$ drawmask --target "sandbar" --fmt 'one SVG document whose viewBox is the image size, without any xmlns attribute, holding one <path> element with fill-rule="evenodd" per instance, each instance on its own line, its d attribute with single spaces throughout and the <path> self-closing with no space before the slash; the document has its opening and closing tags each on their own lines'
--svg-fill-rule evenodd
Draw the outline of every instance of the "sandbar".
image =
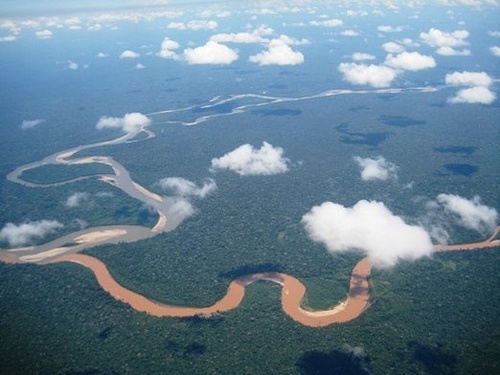
<svg viewBox="0 0 500 375">
<path fill-rule="evenodd" d="M 95 243 L 104 241 L 121 236 L 127 234 L 127 230 L 123 229 L 111 229 L 107 230 L 97 231 L 91 232 L 77 237 L 73 240 L 77 243 L 91 243 L 95 242 Z"/>
</svg>

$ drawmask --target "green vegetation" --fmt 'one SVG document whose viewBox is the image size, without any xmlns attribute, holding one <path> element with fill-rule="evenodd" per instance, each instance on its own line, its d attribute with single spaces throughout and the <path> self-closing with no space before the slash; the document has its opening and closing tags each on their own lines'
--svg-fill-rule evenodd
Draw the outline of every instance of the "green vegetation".
<svg viewBox="0 0 500 375">
<path fill-rule="evenodd" d="M 163 194 L 157 183 L 163 177 L 179 176 L 198 183 L 208 176 L 216 179 L 218 190 L 204 199 L 191 199 L 197 212 L 174 231 L 135 243 L 98 247 L 85 251 L 103 260 L 119 283 L 160 302 L 205 307 L 221 297 L 234 276 L 255 270 L 280 270 L 301 279 L 308 288 L 305 305 L 312 308 L 326 308 L 345 298 L 352 269 L 361 256 L 357 254 L 328 254 L 323 247 L 309 240 L 300 223 L 302 216 L 313 206 L 328 200 L 350 206 L 361 199 L 381 200 L 395 213 L 414 221 L 425 213 L 425 202 L 444 191 L 469 197 L 472 191 L 490 204 L 498 197 L 498 178 L 483 178 L 499 175 L 487 161 L 493 159 L 493 147 L 480 148 L 479 140 L 468 138 L 468 145 L 482 150 L 470 156 L 481 169 L 469 177 L 434 173 L 449 162 L 450 153 L 434 153 L 433 148 L 459 143 L 465 137 L 459 125 L 446 119 L 481 115 L 428 106 L 429 114 L 411 112 L 414 93 L 384 101 L 374 95 L 363 98 L 367 107 L 392 116 L 407 112 L 410 119 L 429 118 L 427 125 L 400 127 L 382 123 L 370 110 L 362 113 L 354 120 L 350 109 L 360 98 L 337 97 L 332 108 L 331 98 L 293 104 L 302 116 L 263 116 L 249 113 L 194 127 L 166 126 L 152 140 L 84 150 L 81 155 L 110 155 L 125 166 L 134 180 L 146 188 Z M 375 271 L 371 279 L 373 304 L 359 319 L 346 324 L 317 329 L 306 328 L 288 318 L 281 310 L 279 285 L 259 281 L 249 287 L 242 307 L 212 319 L 158 319 L 135 311 L 112 298 L 99 287 L 90 271 L 73 263 L 44 266 L 0 264 L 0 336 L 4 344 L 0 353 L 0 373 L 16 374 L 127 373 L 173 373 L 177 374 L 256 373 L 315 374 L 334 369 L 339 372 L 389 374 L 422 373 L 495 373 L 499 366 L 500 336 L 498 316 L 500 253 L 496 249 L 466 253 L 459 252 L 438 254 L 435 258 L 398 266 L 390 271 Z M 44 242 L 79 229 L 83 221 L 89 225 L 137 224 L 152 227 L 157 219 L 147 208 L 115 187 L 95 179 L 88 179 L 49 188 L 30 188 L 4 181 L 0 185 L 0 225 L 47 219 L 58 220 L 66 226 Z M 230 172 L 209 173 L 210 161 L 247 142 L 258 147 L 264 140 L 283 148 L 292 162 L 286 175 L 242 177 Z M 362 183 L 353 155 L 377 155 L 384 144 L 383 155 L 401 167 L 400 181 L 383 183 Z M 58 168 L 52 170 L 42 169 L 41 182 L 103 172 Z M 481 240 L 481 235 L 452 226 L 450 231 L 455 242 Z M 38 160 L 40 150 L 22 150 L 22 162 Z M 67 207 L 68 197 L 81 192 L 85 196 L 78 206 Z M 11 161 L 0 168 L 5 175 L 18 165 Z M 51 152 L 70 147 L 64 138 Z M 339 132 L 337 125 L 348 122 L 347 131 Z M 412 188 L 402 188 L 412 181 Z M 433 138 L 427 134 L 432 126 Z"/>
<path fill-rule="evenodd" d="M 391 271 L 377 272 L 373 275 L 373 305 L 358 319 L 350 323 L 318 329 L 304 327 L 288 318 L 280 309 L 280 286 L 266 282 L 258 282 L 250 286 L 242 306 L 232 312 L 209 319 L 154 318 L 134 311 L 126 305 L 111 298 L 97 284 L 90 271 L 78 265 L 62 264 L 48 266 L 20 265 L 0 265 L 0 271 L 0 315 L 0 333 L 5 344 L 0 355 L 0 372 L 13 374 L 62 373 L 176 373 L 280 373 L 301 374 L 322 373 L 328 365 L 362 374 L 365 368 L 374 373 L 404 374 L 408 373 L 475 374 L 494 373 L 500 364 L 497 354 L 500 349 L 500 330 L 496 320 L 500 311 L 497 302 L 500 297 L 495 277 L 500 271 L 500 249 L 440 254 L 435 259 L 402 265 Z M 453 271 L 442 265 L 451 260 L 463 265 L 462 269 Z M 209 290 L 212 285 L 199 285 Z"/>
<path fill-rule="evenodd" d="M 69 233 L 82 229 L 82 226 L 95 226 L 120 224 L 129 225 L 141 225 L 149 227 L 153 227 L 159 217 L 140 202 L 130 197 L 112 185 L 92 179 L 85 179 L 74 183 L 66 184 L 44 188 L 31 188 L 9 182 L 6 183 L 0 193 L 0 199 L 4 201 L 0 205 L 0 229 L 9 221 L 17 225 L 26 221 L 49 220 L 56 220 L 65 225 L 63 228 L 49 236 L 39 239 L 37 243 L 43 243 Z M 68 206 L 68 199 L 75 194 L 82 194 L 76 205 Z M 1 243 L 0 247 L 8 246 Z"/>
</svg>

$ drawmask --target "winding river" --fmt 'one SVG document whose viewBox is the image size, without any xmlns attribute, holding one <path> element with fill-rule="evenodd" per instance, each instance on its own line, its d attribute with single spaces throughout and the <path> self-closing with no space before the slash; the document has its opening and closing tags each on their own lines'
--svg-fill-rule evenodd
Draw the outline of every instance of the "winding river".
<svg viewBox="0 0 500 375">
<path fill-rule="evenodd" d="M 258 280 L 265 280 L 282 285 L 281 302 L 284 312 L 294 320 L 306 326 L 319 327 L 350 321 L 357 318 L 369 307 L 370 301 L 368 279 L 373 266 L 367 258 L 360 259 L 352 271 L 348 293 L 346 299 L 330 309 L 319 311 L 305 310 L 301 304 L 307 289 L 300 281 L 292 276 L 278 272 L 258 273 L 239 277 L 229 284 L 226 295 L 211 306 L 200 308 L 174 306 L 158 303 L 128 289 L 116 282 L 103 262 L 92 256 L 79 254 L 82 250 L 99 245 L 138 241 L 176 228 L 184 218 L 175 211 L 172 199 L 153 193 L 132 180 L 129 173 L 120 163 L 108 156 L 74 157 L 81 150 L 131 142 L 141 133 L 146 133 L 147 139 L 155 136 L 145 126 L 113 140 L 82 146 L 56 153 L 36 162 L 20 166 L 6 176 L 9 181 L 33 188 L 53 186 L 71 182 L 75 180 L 46 185 L 30 183 L 22 179 L 22 173 L 27 170 L 50 164 L 76 165 L 80 164 L 99 163 L 111 166 L 114 174 L 99 175 L 100 180 L 115 186 L 130 196 L 153 208 L 159 215 L 158 223 L 152 228 L 129 225 L 119 225 L 96 227 L 78 231 L 41 245 L 0 250 L 0 261 L 7 263 L 21 263 L 50 264 L 62 262 L 72 262 L 88 268 L 92 271 L 101 287 L 116 299 L 128 304 L 135 309 L 159 317 L 178 317 L 209 316 L 226 312 L 239 306 L 244 297 L 246 286 Z M 435 251 L 473 250 L 500 246 L 500 240 L 496 239 L 500 231 L 499 225 L 489 239 L 481 242 L 458 245 L 435 245 Z"/>
</svg>

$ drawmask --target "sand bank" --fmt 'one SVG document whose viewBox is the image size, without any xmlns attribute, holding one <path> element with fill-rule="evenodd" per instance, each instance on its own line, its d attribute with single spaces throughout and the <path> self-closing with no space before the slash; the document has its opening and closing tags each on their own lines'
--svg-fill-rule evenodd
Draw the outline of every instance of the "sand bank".
<svg viewBox="0 0 500 375">
<path fill-rule="evenodd" d="M 108 230 L 97 231 L 91 232 L 77 237 L 73 240 L 77 243 L 96 243 L 105 241 L 127 234 L 127 230 L 123 229 L 110 229 Z"/>
</svg>

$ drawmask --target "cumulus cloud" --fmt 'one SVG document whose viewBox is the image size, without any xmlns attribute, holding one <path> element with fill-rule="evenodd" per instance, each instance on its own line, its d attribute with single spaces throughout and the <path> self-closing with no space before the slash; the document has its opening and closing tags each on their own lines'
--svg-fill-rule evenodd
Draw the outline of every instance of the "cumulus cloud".
<svg viewBox="0 0 500 375">
<path fill-rule="evenodd" d="M 21 125 L 21 129 L 23 129 L 24 130 L 33 128 L 45 122 L 45 120 L 43 119 L 35 119 L 33 120 L 23 120 L 22 124 Z"/>
<path fill-rule="evenodd" d="M 423 55 L 417 52 L 407 52 L 405 51 L 395 56 L 391 54 L 387 56 L 384 64 L 392 68 L 406 70 L 411 71 L 415 71 L 427 69 L 435 67 L 436 63 L 433 57 L 427 55 Z"/>
<path fill-rule="evenodd" d="M 259 53 L 255 55 L 250 56 L 249 61 L 261 65 L 281 65 L 279 66 L 288 65 L 298 65 L 304 63 L 304 57 L 302 53 L 294 50 L 282 39 L 274 39 L 269 42 L 267 50 Z"/>
<path fill-rule="evenodd" d="M 188 199 L 183 197 L 177 196 L 171 197 L 165 197 L 166 205 L 166 209 L 165 213 L 168 220 L 168 228 L 175 229 L 179 225 L 187 218 L 197 213 L 194 207 Z"/>
<path fill-rule="evenodd" d="M 230 48 L 225 45 L 212 41 L 208 41 L 205 45 L 195 48 L 189 48 L 184 50 L 184 56 L 189 64 L 229 64 L 233 62 L 239 58 L 238 53 L 234 50 Z"/>
<path fill-rule="evenodd" d="M 454 72 L 445 76 L 445 83 L 454 86 L 464 86 L 468 87 L 458 91 L 455 96 L 449 99 L 449 103 L 468 103 L 491 104 L 496 98 L 495 93 L 488 88 L 493 83 L 493 79 L 485 72 L 472 72 L 465 71 L 461 72 Z"/>
<path fill-rule="evenodd" d="M 68 60 L 68 63 L 67 68 L 71 70 L 78 70 L 79 67 L 78 63 L 74 62 L 70 60 L 69 62 Z"/>
<path fill-rule="evenodd" d="M 435 28 L 431 28 L 427 33 L 424 32 L 420 33 L 420 38 L 429 46 L 437 48 L 436 53 L 446 56 L 455 55 L 469 55 L 470 51 L 465 49 L 460 51 L 455 48 L 468 45 L 467 39 L 469 35 L 469 32 L 465 30 L 456 30 L 452 32 L 445 32 Z"/>
<path fill-rule="evenodd" d="M 478 86 L 476 87 L 466 88 L 458 91 L 455 96 L 449 99 L 449 102 L 454 104 L 459 103 L 469 103 L 490 104 L 495 101 L 496 97 L 495 93 L 486 87 Z"/>
<path fill-rule="evenodd" d="M 0 43 L 3 42 L 12 42 L 17 40 L 17 36 L 13 35 L 10 35 L 6 36 L 0 37 Z"/>
<path fill-rule="evenodd" d="M 70 208 L 74 208 L 79 206 L 90 197 L 88 195 L 87 193 L 80 192 L 76 192 L 67 198 L 65 205 Z"/>
<path fill-rule="evenodd" d="M 209 40 L 219 43 L 260 43 L 265 41 L 262 36 L 256 33 L 244 32 L 237 33 L 222 33 L 213 35 Z"/>
<path fill-rule="evenodd" d="M 36 31 L 35 34 L 38 39 L 49 39 L 53 37 L 53 32 L 47 29 L 44 30 Z"/>
<path fill-rule="evenodd" d="M 222 169 L 232 170 L 242 176 L 255 175 L 272 175 L 286 172 L 288 169 L 289 159 L 283 156 L 284 150 L 280 147 L 275 147 L 264 141 L 262 146 L 259 150 L 249 144 L 245 144 L 219 158 L 212 159 L 211 164 L 211 172 Z"/>
<path fill-rule="evenodd" d="M 166 214 L 168 218 L 169 226 L 173 228 L 177 227 L 182 221 L 196 213 L 196 209 L 190 201 L 192 197 L 204 198 L 217 189 L 217 185 L 213 179 L 206 179 L 201 187 L 188 180 L 180 177 L 170 177 L 159 180 L 158 184 L 161 188 L 172 192 L 172 196 L 165 197 L 167 207 Z"/>
<path fill-rule="evenodd" d="M 339 19 L 329 19 L 331 20 L 319 21 L 311 21 L 308 23 L 312 26 L 329 27 L 336 27 L 341 26 L 343 25 L 343 21 Z"/>
<path fill-rule="evenodd" d="M 438 47 L 447 46 L 454 47 L 466 45 L 469 43 L 465 40 L 469 36 L 469 32 L 465 30 L 458 30 L 451 32 L 445 32 L 435 28 L 431 28 L 427 33 L 424 32 L 420 33 L 420 38 L 428 45 L 432 47 Z"/>
<path fill-rule="evenodd" d="M 134 68 L 134 69 L 138 70 L 145 69 L 145 66 L 143 64 L 139 63 L 137 63 Z"/>
<path fill-rule="evenodd" d="M 392 33 L 404 31 L 402 26 L 395 26 L 395 27 L 388 25 L 381 25 L 377 27 L 377 29 L 378 31 L 386 33 Z"/>
<path fill-rule="evenodd" d="M 310 42 L 308 39 L 304 38 L 300 39 L 294 38 L 284 34 L 283 34 L 279 36 L 278 40 L 288 45 L 303 45 L 310 44 Z"/>
<path fill-rule="evenodd" d="M 458 195 L 448 194 L 439 194 L 436 199 L 444 208 L 448 212 L 453 214 L 461 225 L 467 228 L 475 230 L 484 233 L 491 232 L 497 224 L 499 215 L 496 209 L 482 204 L 479 196 L 475 196 L 469 200 Z"/>
<path fill-rule="evenodd" d="M 318 206 L 313 207 L 308 213 L 303 216 L 302 222 L 309 236 L 312 240 L 323 244 L 330 253 L 353 251 L 360 251 L 365 254 L 376 267 L 392 267 L 400 260 L 414 260 L 429 255 L 434 251 L 430 236 L 422 227 L 408 224 L 401 218 L 393 214 L 382 202 L 361 200 L 351 207 L 347 207 L 331 202 L 325 202 Z"/>
<path fill-rule="evenodd" d="M 215 30 L 218 26 L 218 22 L 210 20 L 194 20 L 187 23 L 179 22 L 170 22 L 167 26 L 168 29 L 187 30 L 187 29 L 192 30 Z"/>
<path fill-rule="evenodd" d="M 386 66 L 370 64 L 371 65 L 352 63 L 340 63 L 337 69 L 344 75 L 344 79 L 352 84 L 361 85 L 367 85 L 378 88 L 388 87 L 397 76 L 397 71 L 392 68 Z"/>
<path fill-rule="evenodd" d="M 184 22 L 179 22 L 171 21 L 167 26 L 168 29 L 185 30 L 186 28 L 186 26 Z"/>
<path fill-rule="evenodd" d="M 484 72 L 474 72 L 465 71 L 461 72 L 454 72 L 446 75 L 445 80 L 446 84 L 456 86 L 482 86 L 486 87 L 492 84 L 493 82 L 492 78 L 488 74 Z"/>
<path fill-rule="evenodd" d="M 151 121 L 148 117 L 140 113 L 127 113 L 124 117 L 120 118 L 116 117 L 101 117 L 96 126 L 97 129 L 111 128 L 115 128 L 120 129 L 126 133 L 135 133 L 140 131 L 146 126 L 150 125 Z"/>
<path fill-rule="evenodd" d="M 99 58 L 104 58 L 109 56 L 108 54 L 101 52 L 100 52 L 95 56 Z"/>
<path fill-rule="evenodd" d="M 120 59 L 131 58 L 136 58 L 140 57 L 140 54 L 130 50 L 124 50 L 119 57 Z"/>
<path fill-rule="evenodd" d="M 493 46 L 489 48 L 490 53 L 495 56 L 500 57 L 500 46 Z"/>
<path fill-rule="evenodd" d="M 362 158 L 357 155 L 354 159 L 361 169 L 361 176 L 362 180 L 366 181 L 381 180 L 387 180 L 390 178 L 397 179 L 397 167 L 394 163 L 387 161 L 384 157 L 380 156 L 374 158 Z"/>
<path fill-rule="evenodd" d="M 201 198 L 205 198 L 209 194 L 217 189 L 217 185 L 213 179 L 206 179 L 201 187 L 190 181 L 180 177 L 168 177 L 170 178 L 165 178 L 159 181 L 159 185 L 164 189 L 171 190 L 175 195 L 183 197 L 188 197 L 192 196 Z"/>
<path fill-rule="evenodd" d="M 165 37 L 161 45 L 159 53 L 158 51 L 158 56 L 162 58 L 169 59 L 179 59 L 179 56 L 173 51 L 179 48 L 180 46 L 177 42 L 167 37 Z"/>
<path fill-rule="evenodd" d="M 348 29 L 341 32 L 340 35 L 350 37 L 358 36 L 359 34 L 360 33 L 352 29 Z"/>
<path fill-rule="evenodd" d="M 39 221 L 29 222 L 16 225 L 12 223 L 7 223 L 0 232 L 0 241 L 4 241 L 8 242 L 10 246 L 21 246 L 32 243 L 35 239 L 39 239 L 63 227 L 63 225 L 57 221 L 49 220 L 43 220 Z"/>
<path fill-rule="evenodd" d="M 375 58 L 375 56 L 371 54 L 357 52 L 352 55 L 352 59 L 356 61 L 374 60 Z"/>
<path fill-rule="evenodd" d="M 405 47 L 400 44 L 395 42 L 390 41 L 392 42 L 387 42 L 382 45 L 382 48 L 388 53 L 400 53 L 405 51 Z"/>
<path fill-rule="evenodd" d="M 444 56 L 469 56 L 471 53 L 469 49 L 466 49 L 458 50 L 449 46 L 441 46 L 443 47 L 439 47 L 436 51 L 437 54 Z"/>
</svg>

